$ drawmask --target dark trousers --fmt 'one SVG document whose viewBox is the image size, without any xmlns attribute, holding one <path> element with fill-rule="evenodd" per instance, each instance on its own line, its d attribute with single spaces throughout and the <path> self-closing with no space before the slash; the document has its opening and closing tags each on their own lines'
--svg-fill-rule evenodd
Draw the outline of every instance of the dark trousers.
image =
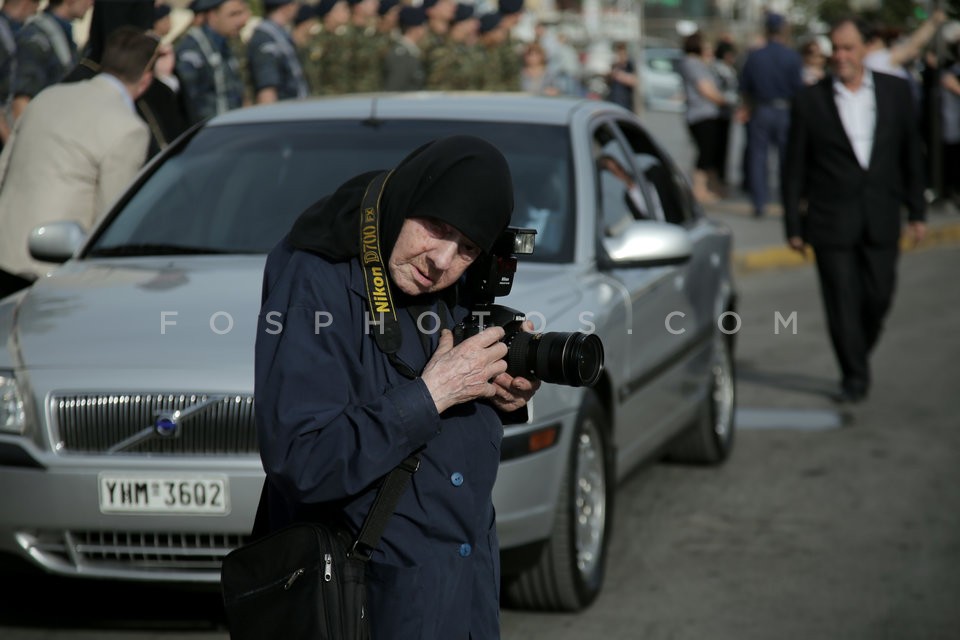
<svg viewBox="0 0 960 640">
<path fill-rule="evenodd" d="M 873 247 L 860 245 L 852 247 L 815 247 L 818 273 L 831 341 L 842 372 L 844 390 L 865 393 L 871 383 L 868 356 L 878 341 L 886 314 L 890 308 L 894 292 L 898 246 Z"/>
<path fill-rule="evenodd" d="M 781 175 L 785 164 L 787 138 L 789 131 L 790 114 L 788 109 L 762 105 L 755 107 L 747 124 L 749 139 L 747 163 L 748 182 L 754 214 L 763 216 L 769 197 L 768 177 L 769 155 L 769 146 L 774 146 L 778 152 L 778 171 Z M 779 183 L 783 183 L 782 178 Z"/>
</svg>

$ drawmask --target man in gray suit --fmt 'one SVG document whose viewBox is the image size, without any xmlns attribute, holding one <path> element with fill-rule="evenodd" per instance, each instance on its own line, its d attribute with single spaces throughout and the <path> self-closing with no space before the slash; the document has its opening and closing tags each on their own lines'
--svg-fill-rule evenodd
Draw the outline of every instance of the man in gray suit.
<svg viewBox="0 0 960 640">
<path fill-rule="evenodd" d="M 105 47 L 100 74 L 89 80 L 49 87 L 32 100 L 15 126 L 10 141 L 0 158 L 0 268 L 10 273 L 37 276 L 49 270 L 51 265 L 34 260 L 28 255 L 27 238 L 34 227 L 55 221 L 72 220 L 89 230 L 134 177 L 145 160 L 149 139 L 148 127 L 135 113 L 134 102 L 150 84 L 159 40 L 132 27 L 121 27 L 110 36 Z"/>
</svg>

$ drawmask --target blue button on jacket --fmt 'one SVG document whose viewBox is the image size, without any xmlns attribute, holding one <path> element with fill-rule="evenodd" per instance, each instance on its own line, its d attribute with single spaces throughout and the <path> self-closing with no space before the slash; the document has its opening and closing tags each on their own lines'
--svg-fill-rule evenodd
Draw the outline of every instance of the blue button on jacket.
<svg viewBox="0 0 960 640">
<path fill-rule="evenodd" d="M 376 346 L 373 336 L 365 333 L 366 293 L 359 261 L 332 263 L 307 252 L 295 251 L 284 241 L 267 256 L 262 307 L 256 340 L 255 407 L 262 461 L 268 476 L 271 529 L 322 517 L 342 504 L 347 523 L 357 531 L 371 505 L 379 479 L 423 445 L 421 464 L 402 498 L 368 567 L 368 609 L 373 640 L 499 638 L 499 559 L 491 492 L 498 468 L 502 423 L 491 406 L 478 402 L 455 406 L 439 416 L 423 381 L 404 379 Z M 401 309 L 398 316 L 404 336 L 398 356 L 417 372 L 428 360 L 411 315 Z M 451 486 L 456 473 L 472 479 L 461 487 Z M 453 308 L 454 319 L 466 312 Z"/>
</svg>

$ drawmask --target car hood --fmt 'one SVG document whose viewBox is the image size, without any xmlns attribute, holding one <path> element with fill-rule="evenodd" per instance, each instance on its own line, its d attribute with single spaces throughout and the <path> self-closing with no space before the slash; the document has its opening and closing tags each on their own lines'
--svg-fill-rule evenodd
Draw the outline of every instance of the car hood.
<svg viewBox="0 0 960 640">
<path fill-rule="evenodd" d="M 140 258 L 71 262 L 35 284 L 21 299 L 16 312 L 12 343 L 19 365 L 28 368 L 180 368 L 210 365 L 219 368 L 237 366 L 251 369 L 264 261 L 264 256 L 206 257 Z"/>
<path fill-rule="evenodd" d="M 35 284 L 21 299 L 14 316 L 12 344 L 17 364 L 24 368 L 91 369 L 163 369 L 252 367 L 264 257 L 207 257 L 114 259 L 71 262 Z M 568 330 L 576 328 L 565 315 L 583 298 L 568 267 L 531 264 L 520 266 L 511 295 L 496 301 L 525 312 L 539 330 Z"/>
</svg>

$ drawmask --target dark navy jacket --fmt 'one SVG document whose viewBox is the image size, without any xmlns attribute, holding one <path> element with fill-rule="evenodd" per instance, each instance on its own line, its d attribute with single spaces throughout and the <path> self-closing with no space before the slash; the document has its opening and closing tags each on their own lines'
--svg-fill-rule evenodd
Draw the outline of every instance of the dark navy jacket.
<svg viewBox="0 0 960 640">
<path fill-rule="evenodd" d="M 459 405 L 439 415 L 423 381 L 403 378 L 378 348 L 371 333 L 365 332 L 367 307 L 363 273 L 357 260 L 335 264 L 308 252 L 295 251 L 284 241 L 267 256 L 263 299 L 256 344 L 256 413 L 262 460 L 268 476 L 271 529 L 310 519 L 334 502 L 344 501 L 347 521 L 356 531 L 371 506 L 378 480 L 423 445 L 422 460 L 368 566 L 368 607 L 374 640 L 499 638 L 499 559 L 491 492 L 498 468 L 502 423 L 491 406 L 478 402 Z M 398 315 L 404 335 L 399 357 L 416 371 L 421 371 L 428 358 L 411 315 L 400 309 Z M 437 318 L 426 316 L 421 324 L 429 331 Z M 428 347 L 431 352 L 438 336 L 434 334 Z"/>
</svg>

